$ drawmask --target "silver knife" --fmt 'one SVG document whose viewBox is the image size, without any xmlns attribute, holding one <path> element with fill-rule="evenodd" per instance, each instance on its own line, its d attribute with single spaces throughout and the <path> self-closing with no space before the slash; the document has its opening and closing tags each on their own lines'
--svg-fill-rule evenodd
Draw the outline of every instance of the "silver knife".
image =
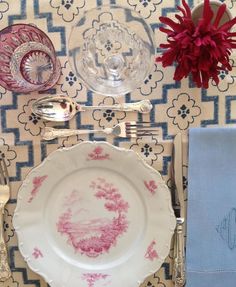
<svg viewBox="0 0 236 287">
<path fill-rule="evenodd" d="M 185 258 L 184 241 L 183 226 L 185 222 L 185 207 L 184 202 L 183 179 L 183 163 L 182 140 L 182 136 L 180 132 L 174 137 L 173 150 L 173 161 L 174 163 L 173 168 L 175 187 L 174 195 L 173 202 L 174 200 L 173 206 L 175 213 L 177 222 L 176 226 L 174 242 L 174 262 L 172 279 L 176 287 L 181 287 L 185 285 Z"/>
</svg>

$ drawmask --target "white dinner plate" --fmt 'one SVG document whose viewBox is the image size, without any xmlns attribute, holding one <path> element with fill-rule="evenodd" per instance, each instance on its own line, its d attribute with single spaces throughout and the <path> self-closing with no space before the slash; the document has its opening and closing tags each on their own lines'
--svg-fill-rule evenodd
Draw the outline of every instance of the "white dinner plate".
<svg viewBox="0 0 236 287">
<path fill-rule="evenodd" d="M 36 168 L 32 170 L 24 181 L 19 191 L 17 205 L 13 221 L 18 237 L 20 251 L 32 270 L 43 276 L 52 287 L 119 287 L 123 286 L 130 287 L 138 286 L 147 276 L 157 271 L 169 253 L 171 238 L 173 234 L 176 221 L 171 205 L 171 199 L 169 190 L 159 173 L 144 162 L 134 151 L 119 148 L 104 142 L 84 142 L 70 148 L 60 149 L 52 153 Z"/>
</svg>

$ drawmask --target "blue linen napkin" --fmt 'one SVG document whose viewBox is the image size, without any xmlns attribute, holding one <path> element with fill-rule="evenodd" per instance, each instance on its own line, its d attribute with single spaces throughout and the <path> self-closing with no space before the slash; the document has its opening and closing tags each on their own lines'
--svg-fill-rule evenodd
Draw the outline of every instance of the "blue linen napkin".
<svg viewBox="0 0 236 287">
<path fill-rule="evenodd" d="M 189 159 L 188 184 L 187 234 L 186 255 L 186 287 L 236 287 L 236 128 L 194 128 L 189 130 Z"/>
</svg>

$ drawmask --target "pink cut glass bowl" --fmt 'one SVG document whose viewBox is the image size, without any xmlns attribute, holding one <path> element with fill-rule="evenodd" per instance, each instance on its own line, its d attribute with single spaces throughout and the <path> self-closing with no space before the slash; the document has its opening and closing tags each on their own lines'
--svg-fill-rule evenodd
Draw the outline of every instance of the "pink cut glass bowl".
<svg viewBox="0 0 236 287">
<path fill-rule="evenodd" d="M 57 59 L 54 47 L 51 41 L 45 33 L 33 25 L 23 24 L 16 24 L 7 27 L 0 31 L 0 85 L 8 90 L 21 93 L 25 93 L 35 91 L 42 91 L 47 90 L 54 86 L 58 80 L 61 73 L 60 64 L 59 60 Z"/>
</svg>

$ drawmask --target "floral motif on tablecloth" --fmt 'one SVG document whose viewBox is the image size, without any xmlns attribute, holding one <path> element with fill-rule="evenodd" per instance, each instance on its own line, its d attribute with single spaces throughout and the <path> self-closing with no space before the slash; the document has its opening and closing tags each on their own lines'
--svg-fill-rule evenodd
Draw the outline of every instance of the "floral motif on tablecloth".
<svg viewBox="0 0 236 287">
<path fill-rule="evenodd" d="M 5 159 L 6 165 L 9 167 L 11 163 L 11 161 L 13 161 L 17 156 L 16 152 L 15 151 L 11 149 L 9 145 L 4 142 L 6 141 L 2 138 L 0 138 L 0 156 L 3 156 Z"/>
<path fill-rule="evenodd" d="M 141 16 L 146 19 L 150 17 L 152 14 L 153 13 L 157 10 L 157 6 L 162 3 L 162 0 L 128 0 L 128 4 L 133 7 L 136 12 L 140 13 Z"/>
<path fill-rule="evenodd" d="M 2 99 L 4 94 L 6 94 L 6 89 L 4 87 L 0 86 L 0 101 Z"/>
<path fill-rule="evenodd" d="M 147 280 L 145 284 L 145 287 L 166 287 L 166 285 L 162 282 L 160 281 L 160 277 L 154 275 L 154 277 L 152 280 L 150 279 Z M 156 280 L 156 282 L 154 282 L 154 278 Z"/>
<path fill-rule="evenodd" d="M 101 128 L 112 127 L 117 124 L 126 117 L 126 112 L 114 111 L 110 109 L 104 110 L 100 110 L 96 109 L 98 110 L 94 110 L 92 115 L 94 120 L 99 122 L 99 125 Z M 99 106 L 106 105 L 112 106 L 112 105 L 116 104 L 114 98 L 110 97 L 105 97 L 101 103 L 99 103 Z"/>
<path fill-rule="evenodd" d="M 77 16 L 82 8 L 85 6 L 85 0 L 50 0 L 50 6 L 57 9 L 57 14 L 61 16 L 65 22 L 70 22 L 74 20 L 75 16 Z"/>
<path fill-rule="evenodd" d="M 79 135 L 75 135 L 77 136 L 71 136 L 66 138 L 62 140 L 61 145 L 61 147 L 70 147 L 75 145 L 83 141 L 83 140 L 79 138 Z"/>
<path fill-rule="evenodd" d="M 188 177 L 187 179 L 188 167 L 187 166 L 183 166 L 183 184 L 184 190 L 187 190 L 188 186 Z"/>
<path fill-rule="evenodd" d="M 230 9 L 232 9 L 235 5 L 236 7 L 236 0 L 229 0 L 227 1 L 228 0 L 224 1 L 227 3 L 227 7 Z"/>
<path fill-rule="evenodd" d="M 142 138 L 138 138 L 136 139 L 136 143 L 131 145 L 130 148 L 131 149 L 132 149 L 136 152 L 142 156 L 142 157 L 148 164 L 153 165 L 153 162 L 157 160 L 158 159 L 158 155 L 162 153 L 164 150 L 164 149 L 163 145 L 159 144 L 156 138 L 149 136 L 151 137 L 145 137 L 146 141 Z"/>
<path fill-rule="evenodd" d="M 235 60 L 231 59 L 230 62 L 230 64 L 232 68 L 232 70 L 230 71 L 221 70 L 219 74 L 219 78 L 220 80 L 218 86 L 212 79 L 211 83 L 212 85 L 217 87 L 217 88 L 220 92 L 224 92 L 228 90 L 232 85 L 236 84 L 236 65 Z"/>
<path fill-rule="evenodd" d="M 59 85 L 62 92 L 73 98 L 77 97 L 82 90 L 83 88 L 83 86 L 81 82 L 80 83 L 78 77 L 75 75 L 71 69 L 68 61 L 66 61 L 64 65 L 61 69 L 61 74 L 62 74 L 58 82 Z"/>
<path fill-rule="evenodd" d="M 9 9 L 9 5 L 7 1 L 1 0 L 0 1 L 0 21 L 3 17 L 5 12 L 7 12 Z"/>
<path fill-rule="evenodd" d="M 31 108 L 33 103 L 35 100 L 36 99 L 32 99 L 28 101 L 26 105 L 23 106 L 23 112 L 21 112 L 18 116 L 18 121 L 22 124 L 24 125 L 24 129 L 30 133 L 31 135 L 36 136 L 40 135 L 45 126 L 45 124 L 41 119 L 41 118 L 33 113 Z"/>
<path fill-rule="evenodd" d="M 8 209 L 5 208 L 4 213 L 3 230 L 4 228 L 4 236 L 6 243 L 10 241 L 10 240 L 14 235 L 14 229 L 12 225 L 12 215 L 10 214 L 9 213 Z"/>
<path fill-rule="evenodd" d="M 3 286 L 6 287 L 20 287 L 20 283 L 16 281 L 15 281 L 13 277 L 10 277 L 6 283 L 7 284 Z"/>
<path fill-rule="evenodd" d="M 172 106 L 167 109 L 167 115 L 171 118 L 173 119 L 172 122 L 175 126 L 176 124 L 180 130 L 185 130 L 189 128 L 189 125 L 193 123 L 196 117 L 197 117 L 201 114 L 201 110 L 199 106 L 197 106 L 195 100 L 191 99 L 191 97 L 186 93 L 180 93 L 172 102 Z"/>
<path fill-rule="evenodd" d="M 156 64 L 154 64 L 152 69 L 150 73 L 144 81 L 144 83 L 139 89 L 141 94 L 145 96 L 146 96 L 150 95 L 153 91 L 153 90 L 157 88 L 159 82 L 161 82 L 164 77 L 164 75 L 162 71 L 160 69 L 159 71 Z"/>
</svg>

